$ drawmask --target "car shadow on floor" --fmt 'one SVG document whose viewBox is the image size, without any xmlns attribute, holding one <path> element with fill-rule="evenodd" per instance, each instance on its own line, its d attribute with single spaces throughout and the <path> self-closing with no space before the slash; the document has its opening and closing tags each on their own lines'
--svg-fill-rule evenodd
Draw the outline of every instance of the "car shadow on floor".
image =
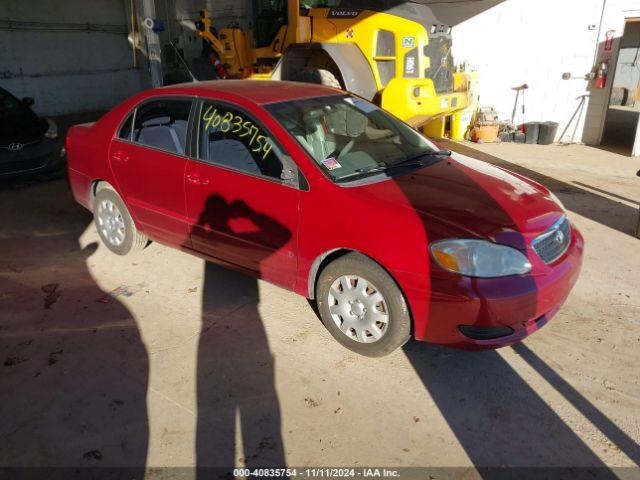
<svg viewBox="0 0 640 480">
<path fill-rule="evenodd" d="M 563 478 L 557 467 L 576 468 L 573 472 L 564 472 L 572 478 L 617 478 L 572 429 L 497 351 L 469 352 L 422 344 L 414 341 L 405 345 L 404 352 L 455 436 L 482 478 L 495 478 L 496 467 L 535 467 L 517 471 L 520 478 L 530 478 L 529 473 L 538 478 L 544 473 L 541 469 L 547 469 L 552 478 Z M 605 416 L 594 408 L 581 410 L 590 421 Z"/>
<path fill-rule="evenodd" d="M 560 375 L 524 343 L 518 343 L 511 348 L 531 367 L 598 429 L 618 448 L 637 465 L 640 465 L 640 445 L 621 429 Z"/>
<path fill-rule="evenodd" d="M 198 478 L 210 478 L 206 467 L 242 465 L 249 467 L 285 467 L 285 455 L 281 433 L 280 407 L 274 381 L 275 365 L 259 310 L 260 297 L 257 278 L 207 262 L 204 269 L 201 330 L 198 349 L 197 374 L 197 395 L 198 409 L 196 447 Z M 278 244 L 272 246 L 278 251 L 291 237 L 291 233 L 273 219 L 256 212 L 242 201 L 229 201 L 218 195 L 213 195 L 207 201 L 198 223 L 213 234 L 212 245 L 221 238 L 248 243 L 259 241 L 267 230 L 273 239 L 279 239 Z M 234 221 L 251 222 L 255 228 L 243 233 L 234 232 L 230 224 Z M 256 259 L 258 266 L 268 258 L 264 256 Z"/>
<path fill-rule="evenodd" d="M 613 197 L 626 202 L 632 203 L 640 207 L 640 200 L 633 199 L 616 194 L 600 188 L 583 183 L 578 181 L 571 182 L 576 185 L 587 189 L 596 191 L 605 195 Z"/>
<path fill-rule="evenodd" d="M 11 201 L 0 201 L 0 217 L 4 228 L 0 243 L 0 373 L 0 466 L 135 467 L 128 471 L 133 479 L 143 476 L 148 444 L 148 425 L 146 401 L 148 377 L 148 356 L 134 317 L 124 304 L 104 290 L 93 279 L 88 266 L 97 247 L 96 242 L 81 248 L 79 238 L 91 223 L 91 215 L 75 204 L 63 181 L 32 185 L 11 192 Z"/>
<path fill-rule="evenodd" d="M 595 193 L 570 183 L 565 182 L 500 158 L 477 150 L 464 144 L 447 141 L 442 141 L 442 146 L 450 149 L 457 153 L 478 159 L 506 169 L 529 178 L 543 185 L 557 195 L 568 210 L 608 227 L 633 237 L 637 218 L 637 209 Z"/>
</svg>

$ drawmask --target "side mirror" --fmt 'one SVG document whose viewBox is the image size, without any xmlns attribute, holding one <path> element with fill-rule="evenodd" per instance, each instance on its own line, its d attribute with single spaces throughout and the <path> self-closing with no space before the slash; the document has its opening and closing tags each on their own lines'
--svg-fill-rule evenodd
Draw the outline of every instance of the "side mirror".
<svg viewBox="0 0 640 480">
<path fill-rule="evenodd" d="M 282 158 L 283 169 L 280 175 L 281 180 L 283 180 L 284 184 L 289 185 L 295 187 L 299 187 L 298 172 L 297 166 L 293 160 L 289 155 L 285 154 L 281 156 Z"/>
<path fill-rule="evenodd" d="M 35 101 L 34 98 L 30 97 L 23 97 L 21 101 L 22 105 L 26 107 L 30 107 L 30 106 L 34 105 Z"/>
<path fill-rule="evenodd" d="M 282 171 L 280 177 L 284 182 L 285 183 L 291 185 L 296 185 L 297 181 L 297 177 L 296 173 L 293 169 L 285 167 Z"/>
</svg>

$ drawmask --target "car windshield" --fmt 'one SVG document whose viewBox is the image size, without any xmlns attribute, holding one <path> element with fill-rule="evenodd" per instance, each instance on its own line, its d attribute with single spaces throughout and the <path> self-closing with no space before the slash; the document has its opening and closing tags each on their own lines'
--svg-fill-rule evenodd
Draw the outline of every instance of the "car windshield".
<svg viewBox="0 0 640 480">
<path fill-rule="evenodd" d="M 0 111 L 5 112 L 17 109 L 20 107 L 20 103 L 18 99 L 6 91 L 0 88 Z"/>
<path fill-rule="evenodd" d="M 413 129 L 376 106 L 360 98 L 348 95 L 339 95 L 306 99 L 272 104 L 265 107 L 275 118 L 304 148 L 326 174 L 336 182 L 350 181 L 381 174 L 390 176 L 393 171 L 402 167 L 420 167 L 439 160 L 437 147 Z"/>
</svg>

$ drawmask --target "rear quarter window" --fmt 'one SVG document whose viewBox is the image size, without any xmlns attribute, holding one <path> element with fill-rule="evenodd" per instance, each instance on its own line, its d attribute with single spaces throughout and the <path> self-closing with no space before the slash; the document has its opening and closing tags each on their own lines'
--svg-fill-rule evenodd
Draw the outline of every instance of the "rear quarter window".
<svg viewBox="0 0 640 480">
<path fill-rule="evenodd" d="M 122 124 L 118 133 L 118 138 L 125 140 L 132 141 L 132 127 L 134 115 L 134 112 L 131 112 L 128 116 L 124 123 Z"/>
</svg>

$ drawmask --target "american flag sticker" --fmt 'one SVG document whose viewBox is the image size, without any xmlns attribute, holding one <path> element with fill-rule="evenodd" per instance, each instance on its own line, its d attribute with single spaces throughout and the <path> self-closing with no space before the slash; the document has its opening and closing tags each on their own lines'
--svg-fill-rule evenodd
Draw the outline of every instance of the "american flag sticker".
<svg viewBox="0 0 640 480">
<path fill-rule="evenodd" d="M 340 163 L 333 157 L 331 157 L 326 159 L 322 162 L 325 167 L 330 171 L 341 167 Z"/>
</svg>

